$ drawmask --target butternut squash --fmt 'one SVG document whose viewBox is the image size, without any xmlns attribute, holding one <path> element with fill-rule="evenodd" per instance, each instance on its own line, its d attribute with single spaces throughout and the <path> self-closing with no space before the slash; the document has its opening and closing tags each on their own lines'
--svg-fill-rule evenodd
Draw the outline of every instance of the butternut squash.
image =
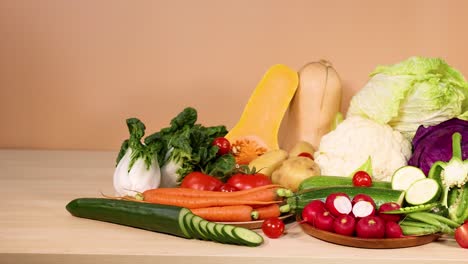
<svg viewBox="0 0 468 264">
<path fill-rule="evenodd" d="M 225 137 L 231 142 L 232 148 L 232 152 L 236 158 L 237 164 L 248 164 L 254 159 L 269 150 L 274 150 L 279 149 L 278 138 L 278 133 L 282 120 L 295 93 L 298 86 L 298 76 L 297 72 L 284 65 L 279 64 L 270 67 L 256 87 L 248 101 L 238 122 L 228 133 Z"/>
<path fill-rule="evenodd" d="M 336 71 L 328 61 L 324 60 L 319 61 L 306 64 L 299 72 L 299 86 L 288 110 L 288 124 L 282 126 L 286 131 L 281 141 L 281 148 L 289 150 L 298 142 L 303 141 L 307 141 L 316 149 L 318 149 L 321 137 L 331 131 L 336 117 L 340 110 L 342 97 L 342 88 L 340 79 Z"/>
</svg>

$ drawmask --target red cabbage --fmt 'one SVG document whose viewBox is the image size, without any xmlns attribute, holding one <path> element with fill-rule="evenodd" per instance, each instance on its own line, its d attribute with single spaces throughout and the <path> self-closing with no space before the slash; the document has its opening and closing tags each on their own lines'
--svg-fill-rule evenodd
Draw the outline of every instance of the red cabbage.
<svg viewBox="0 0 468 264">
<path fill-rule="evenodd" d="M 468 121 L 454 118 L 433 126 L 426 127 L 422 126 L 419 126 L 412 141 L 413 150 L 413 154 L 407 164 L 418 167 L 427 175 L 433 163 L 437 161 L 441 161 L 448 162 L 452 156 L 452 133 L 459 132 L 462 136 L 462 140 L 461 144 L 462 150 L 462 160 L 468 159 Z"/>
</svg>

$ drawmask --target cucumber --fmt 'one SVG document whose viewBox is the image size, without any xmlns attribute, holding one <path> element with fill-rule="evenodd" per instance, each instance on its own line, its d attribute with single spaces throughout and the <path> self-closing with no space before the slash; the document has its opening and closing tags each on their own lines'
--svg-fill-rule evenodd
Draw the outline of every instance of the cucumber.
<svg viewBox="0 0 468 264">
<path fill-rule="evenodd" d="M 307 189 L 297 193 L 295 196 L 291 197 L 286 200 L 290 207 L 292 211 L 301 211 L 307 204 L 313 200 L 320 200 L 325 201 L 328 195 L 334 193 L 341 192 L 345 193 L 349 195 L 351 199 L 358 194 L 365 194 L 372 197 L 378 208 L 382 203 L 393 202 L 397 203 L 401 206 L 404 199 L 405 191 L 373 187 L 359 187 L 337 186 L 332 187 L 327 187 Z"/>
<path fill-rule="evenodd" d="M 249 246 L 255 246 L 260 244 L 263 243 L 263 237 L 252 231 L 248 229 L 241 227 L 235 227 L 232 232 L 237 239 L 238 240 L 243 244 Z"/>
<path fill-rule="evenodd" d="M 414 182 L 414 183 L 410 185 L 406 192 L 405 197 L 406 202 L 411 205 L 419 205 L 433 202 L 437 201 L 440 195 L 441 191 L 440 185 L 438 184 L 436 180 L 429 178 L 424 178 Z"/>
<path fill-rule="evenodd" d="M 191 229 L 194 230 L 195 238 L 197 238 L 201 240 L 208 240 L 207 234 L 202 230 L 201 225 L 200 225 L 202 221 L 206 221 L 204 219 L 196 215 L 194 215 L 190 223 L 191 225 Z"/>
<path fill-rule="evenodd" d="M 194 216 L 194 214 L 190 213 L 189 213 L 185 215 L 183 221 L 184 221 L 184 225 L 186 228 L 188 235 L 189 233 L 190 238 L 197 238 L 197 233 L 193 230 L 191 225 L 192 219 Z"/>
<path fill-rule="evenodd" d="M 206 220 L 193 214 L 189 209 L 175 206 L 120 200 L 97 198 L 81 198 L 70 201 L 65 208 L 74 216 L 129 226 L 163 233 L 185 238 L 194 238 L 232 244 L 251 246 L 258 246 L 263 243 L 263 238 L 255 232 L 247 229 L 237 230 L 235 226 L 215 223 Z"/>
<path fill-rule="evenodd" d="M 426 178 L 426 177 L 422 170 L 416 167 L 412 166 L 404 166 L 396 170 L 392 176 L 391 184 L 391 188 L 395 190 L 401 190 L 406 191 L 415 181 Z"/>
<path fill-rule="evenodd" d="M 191 213 L 189 209 L 174 206 L 119 200 L 99 198 L 81 198 L 70 201 L 65 208 L 73 215 L 79 217 L 109 222 L 159 232 L 186 238 L 191 238 L 184 223 L 184 215 Z"/>
<path fill-rule="evenodd" d="M 301 182 L 298 188 L 299 191 L 307 189 L 323 187 L 340 186 L 348 186 L 353 187 L 352 177 L 329 176 L 313 176 L 306 179 Z M 389 182 L 377 181 L 373 181 L 372 186 L 373 187 L 386 188 L 391 189 L 391 183 Z"/>
<path fill-rule="evenodd" d="M 225 239 L 226 238 L 230 243 L 235 244 L 240 244 L 240 243 L 237 238 L 234 234 L 233 231 L 235 228 L 234 226 L 230 225 L 224 225 L 222 229 L 222 231 Z"/>
</svg>

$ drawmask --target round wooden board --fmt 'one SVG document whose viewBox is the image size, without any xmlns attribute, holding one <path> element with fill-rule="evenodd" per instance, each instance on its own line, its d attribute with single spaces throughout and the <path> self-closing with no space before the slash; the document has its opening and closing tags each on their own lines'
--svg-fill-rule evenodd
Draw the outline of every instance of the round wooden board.
<svg viewBox="0 0 468 264">
<path fill-rule="evenodd" d="M 264 220 L 258 220 L 256 221 L 238 222 L 217 222 L 217 223 L 233 225 L 235 226 L 242 227 L 249 229 L 257 229 L 261 228 L 262 224 L 263 224 Z M 278 217 L 284 221 L 288 220 L 294 215 L 292 214 L 289 214 Z"/>
<path fill-rule="evenodd" d="M 371 239 L 366 239 L 362 238 L 345 236 L 330 232 L 321 230 L 314 228 L 312 225 L 305 223 L 300 224 L 303 231 L 311 236 L 324 241 L 340 245 L 352 247 L 372 249 L 387 249 L 402 248 L 418 246 L 430 243 L 437 240 L 442 235 L 438 234 L 399 238 Z M 299 221 L 301 220 L 298 215 L 297 220 Z"/>
</svg>

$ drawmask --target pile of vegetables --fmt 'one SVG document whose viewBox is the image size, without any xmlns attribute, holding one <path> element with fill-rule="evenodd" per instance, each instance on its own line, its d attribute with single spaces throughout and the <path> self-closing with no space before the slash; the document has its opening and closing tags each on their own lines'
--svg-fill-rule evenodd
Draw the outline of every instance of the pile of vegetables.
<svg viewBox="0 0 468 264">
<path fill-rule="evenodd" d="M 145 137 L 146 126 L 136 118 L 126 119 L 130 137 L 122 143 L 114 175 L 115 197 L 74 200 L 66 206 L 72 215 L 142 228 L 187 238 L 194 238 L 224 243 L 257 246 L 263 243 L 263 238 L 253 231 L 221 223 L 263 220 L 262 230 L 269 238 L 278 238 L 284 233 L 285 225 L 279 217 L 287 212 L 302 215 L 302 224 L 307 223 L 319 229 L 343 235 L 364 238 L 394 238 L 441 233 L 453 235 L 462 248 L 468 246 L 468 197 L 468 84 L 460 73 L 440 59 L 413 57 L 398 64 L 377 67 L 365 87 L 353 97 L 345 119 L 339 111 L 341 103 L 341 81 L 329 62 L 321 61 L 307 64 L 299 73 L 283 65 L 275 65 L 268 69 L 252 94 L 239 121 L 229 132 L 223 125 L 207 127 L 197 123 L 197 111 L 189 106 L 171 120 L 170 125 Z M 279 139 L 281 122 L 286 128 L 288 119 L 290 127 L 289 138 Z"/>
</svg>

